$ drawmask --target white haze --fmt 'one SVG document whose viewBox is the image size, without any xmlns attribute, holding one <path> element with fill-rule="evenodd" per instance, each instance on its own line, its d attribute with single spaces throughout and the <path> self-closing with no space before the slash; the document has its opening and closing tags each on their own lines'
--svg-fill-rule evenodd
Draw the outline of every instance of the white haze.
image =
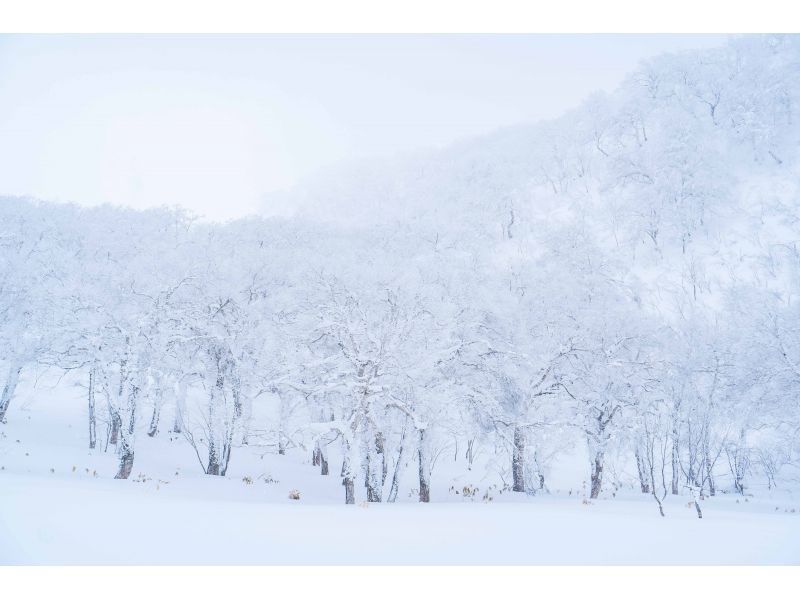
<svg viewBox="0 0 800 598">
<path fill-rule="evenodd" d="M 724 35 L 366 35 L 164 36 L 98 35 L 30 36 L 0 36 L 0 193 L 93 205 L 104 203 L 141 208 L 176 204 L 213 219 L 225 219 L 259 212 L 282 213 L 292 208 L 272 195 L 323 167 L 345 161 L 441 146 L 462 138 L 487 133 L 499 127 L 552 118 L 579 104 L 590 92 L 614 89 L 641 59 L 663 52 L 721 44 Z"/>
</svg>

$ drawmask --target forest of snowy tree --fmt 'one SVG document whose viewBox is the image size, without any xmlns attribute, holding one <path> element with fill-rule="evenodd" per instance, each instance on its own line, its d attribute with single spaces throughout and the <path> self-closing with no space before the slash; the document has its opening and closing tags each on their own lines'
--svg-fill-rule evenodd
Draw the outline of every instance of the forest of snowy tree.
<svg viewBox="0 0 800 598">
<path fill-rule="evenodd" d="M 209 223 L 179 209 L 137 211 L 107 206 L 88 208 L 9 197 L 0 199 L 0 420 L 11 425 L 19 382 L 49 372 L 82 383 L 89 449 L 117 454 L 119 479 L 137 472 L 137 447 L 167 433 L 197 456 L 195 466 L 210 476 L 223 476 L 247 446 L 278 453 L 304 450 L 322 475 L 342 477 L 341 501 L 354 504 L 358 488 L 370 502 L 394 502 L 401 491 L 401 471 L 414 471 L 411 489 L 420 502 L 437 501 L 429 480 L 444 453 L 495 472 L 508 492 L 545 492 L 561 454 L 579 449 L 584 458 L 586 498 L 609 494 L 608 468 L 629 467 L 656 510 L 675 493 L 695 500 L 724 491 L 744 493 L 755 478 L 771 488 L 799 475 L 800 442 L 800 39 L 792 36 L 737 37 L 722 48 L 661 56 L 643 64 L 612 94 L 598 94 L 558 120 L 507 130 L 408 158 L 363 163 L 319 175 L 280 198 L 296 207 L 295 215 Z"/>
</svg>

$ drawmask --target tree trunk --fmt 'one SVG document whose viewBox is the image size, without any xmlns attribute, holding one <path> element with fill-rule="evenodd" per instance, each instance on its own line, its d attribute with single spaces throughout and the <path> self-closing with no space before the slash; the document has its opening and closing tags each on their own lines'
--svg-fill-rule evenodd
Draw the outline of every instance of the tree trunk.
<svg viewBox="0 0 800 598">
<path fill-rule="evenodd" d="M 206 468 L 206 474 L 220 476 L 220 448 L 217 441 L 217 432 L 219 425 L 217 415 L 217 399 L 223 395 L 224 387 L 224 380 L 223 365 L 217 356 L 217 376 L 214 386 L 210 389 L 209 402 L 208 429 L 208 464 Z"/>
<path fill-rule="evenodd" d="M 232 449 L 232 428 L 228 436 L 227 436 L 223 445 L 222 457 L 222 461 L 220 465 L 220 470 L 219 475 L 224 476 L 226 475 L 230 460 Z"/>
<path fill-rule="evenodd" d="M 539 484 L 538 486 L 538 490 L 544 490 L 545 486 L 545 481 L 544 470 L 538 459 L 538 453 L 534 450 L 533 459 L 534 463 L 536 467 L 536 472 Z"/>
<path fill-rule="evenodd" d="M 284 442 L 284 437 L 285 421 L 287 418 L 287 402 L 284 398 L 283 393 L 278 393 L 279 401 L 279 411 L 278 434 L 278 455 L 285 455 L 286 449 Z"/>
<path fill-rule="evenodd" d="M 158 433 L 158 428 L 160 417 L 161 404 L 159 400 L 154 406 L 149 428 L 148 432 L 148 436 L 153 437 Z"/>
<path fill-rule="evenodd" d="M 512 471 L 513 485 L 512 490 L 515 492 L 525 492 L 525 481 L 524 477 L 525 465 L 525 438 L 524 431 L 518 426 L 514 428 L 512 460 Z"/>
<path fill-rule="evenodd" d="M 465 457 L 468 463 L 468 468 L 470 471 L 474 460 L 474 451 L 475 439 L 468 439 L 467 445 L 467 449 Z"/>
<path fill-rule="evenodd" d="M 367 453 L 367 498 L 368 502 L 382 502 L 382 495 L 386 472 L 386 468 L 383 435 L 378 431 L 371 440 Z"/>
<path fill-rule="evenodd" d="M 13 365 L 9 367 L 8 374 L 5 385 L 3 389 L 2 395 L 0 395 L 0 422 L 5 423 L 6 414 L 11 400 L 12 399 L 19 381 L 19 376 L 22 368 L 19 366 Z"/>
<path fill-rule="evenodd" d="M 121 426 L 121 418 L 118 412 L 114 410 L 110 409 L 112 423 L 111 424 L 111 429 L 109 441 L 109 444 L 117 445 Z"/>
<path fill-rule="evenodd" d="M 325 475 L 325 476 L 329 475 L 329 464 L 327 459 L 326 450 L 321 448 L 320 447 L 319 458 L 321 470 L 321 475 Z"/>
<path fill-rule="evenodd" d="M 680 465 L 679 458 L 679 437 L 677 425 L 674 425 L 672 432 L 672 470 L 671 491 L 673 495 L 678 495 L 678 486 Z"/>
<path fill-rule="evenodd" d="M 430 472 L 428 466 L 429 459 L 425 430 L 419 430 L 418 464 L 419 466 L 419 502 L 430 503 Z"/>
<path fill-rule="evenodd" d="M 319 466 L 321 461 L 320 453 L 321 453 L 319 442 L 317 441 L 313 450 L 312 455 L 312 466 Z"/>
<path fill-rule="evenodd" d="M 713 475 L 714 461 L 711 457 L 710 443 L 709 423 L 706 423 L 703 436 L 702 448 L 703 456 L 703 464 L 705 468 L 705 480 L 708 484 L 709 494 L 711 497 L 715 496 L 715 484 Z"/>
<path fill-rule="evenodd" d="M 175 415 L 173 426 L 173 432 L 179 434 L 182 432 L 183 428 L 185 408 L 186 408 L 186 400 L 187 388 L 185 382 L 179 382 L 177 391 Z"/>
<path fill-rule="evenodd" d="M 220 473 L 220 467 L 219 458 L 216 445 L 213 439 L 209 439 L 208 460 L 208 464 L 206 468 L 206 474 L 218 476 Z"/>
<path fill-rule="evenodd" d="M 713 465 L 707 455 L 706 460 L 706 464 L 707 480 L 709 488 L 709 494 L 711 497 L 715 496 L 715 485 L 713 475 Z"/>
<path fill-rule="evenodd" d="M 602 450 L 598 450 L 595 454 L 594 459 L 592 464 L 590 498 L 594 499 L 598 498 L 602 488 L 602 480 L 604 464 L 604 453 Z"/>
<path fill-rule="evenodd" d="M 233 420 L 231 424 L 231 429 L 239 432 L 239 439 L 243 445 L 248 444 L 248 418 L 245 417 L 245 406 L 241 391 L 241 382 L 235 371 L 231 377 L 231 388 L 234 401 L 234 411 Z M 231 434 L 230 443 L 231 446 L 235 437 Z"/>
<path fill-rule="evenodd" d="M 122 449 L 121 447 L 119 470 L 114 479 L 128 479 L 131 473 L 134 461 L 134 453 L 131 447 L 128 445 L 123 435 Z"/>
<path fill-rule="evenodd" d="M 635 452 L 635 456 L 637 468 L 638 475 L 640 483 L 641 492 L 645 494 L 650 494 L 650 488 L 649 483 L 647 478 L 646 467 L 642 459 L 638 449 Z"/>
<path fill-rule="evenodd" d="M 138 395 L 140 391 L 140 387 L 135 384 L 131 384 L 128 388 L 127 412 L 128 420 L 128 426 L 119 425 L 120 457 L 120 464 L 116 479 L 127 479 L 131 472 L 134 461 L 134 436 L 136 424 L 136 407 Z M 124 383 L 121 387 L 121 393 L 125 387 Z M 119 412 L 116 416 L 121 420 Z"/>
<path fill-rule="evenodd" d="M 387 502 L 395 502 L 399 491 L 399 477 L 402 463 L 407 427 L 407 420 L 403 428 L 397 457 Z"/>
<path fill-rule="evenodd" d="M 93 450 L 96 446 L 96 426 L 95 403 L 95 372 L 93 367 L 89 373 L 88 403 L 89 429 L 89 448 Z"/>
<path fill-rule="evenodd" d="M 345 504 L 355 504 L 354 478 L 354 474 L 352 466 L 352 447 L 350 442 L 345 438 L 343 438 L 343 445 L 342 484 L 345 488 Z"/>
<path fill-rule="evenodd" d="M 127 366 L 128 360 L 127 358 L 120 362 L 119 385 L 117 392 L 117 400 L 112 404 L 110 393 L 107 397 L 108 401 L 107 403 L 112 426 L 110 437 L 108 444 L 112 444 L 116 446 L 118 444 L 123 424 L 120 410 L 127 386 L 128 382 Z"/>
<path fill-rule="evenodd" d="M 137 404 L 136 397 L 138 393 L 138 389 L 134 388 L 129 395 L 128 409 L 129 413 L 128 429 L 127 431 L 130 436 L 133 436 L 135 429 Z"/>
<path fill-rule="evenodd" d="M 385 484 L 388 471 L 388 466 L 385 453 L 385 443 L 383 434 L 380 431 L 376 436 L 376 448 L 377 452 L 380 456 L 381 470 L 381 478 L 380 476 L 381 489 Z"/>
<path fill-rule="evenodd" d="M 345 504 L 355 504 L 354 485 L 354 481 L 352 477 L 345 477 L 342 483 L 345 488 L 346 499 L 345 500 Z"/>
</svg>

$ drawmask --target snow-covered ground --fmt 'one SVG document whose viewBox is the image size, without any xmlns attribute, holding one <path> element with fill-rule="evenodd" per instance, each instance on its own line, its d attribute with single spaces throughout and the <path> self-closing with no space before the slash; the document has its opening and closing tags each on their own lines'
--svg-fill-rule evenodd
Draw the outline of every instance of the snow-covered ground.
<svg viewBox="0 0 800 598">
<path fill-rule="evenodd" d="M 738 504 L 731 500 L 707 501 L 704 520 L 695 519 L 694 510 L 674 505 L 662 520 L 648 500 L 601 500 L 587 506 L 576 499 L 536 498 L 514 503 L 371 504 L 367 507 L 271 500 L 277 494 L 257 485 L 246 489 L 235 479 L 208 479 L 159 485 L 155 479 L 143 485 L 113 480 L 5 474 L 0 502 L 0 561 L 5 564 L 511 564 L 800 564 L 800 515 L 775 512 L 772 500 Z"/>
<path fill-rule="evenodd" d="M 733 564 L 800 563 L 800 502 L 791 491 L 755 491 L 753 496 L 721 495 L 702 502 L 704 518 L 699 521 L 685 496 L 666 498 L 666 518 L 660 517 L 653 499 L 626 488 L 589 504 L 565 482 L 536 497 L 491 491 L 492 502 L 481 500 L 490 481 L 469 480 L 481 489 L 473 501 L 449 489 L 468 482 L 458 468 L 437 467 L 433 476 L 432 504 L 417 504 L 406 483 L 396 504 L 365 504 L 345 506 L 336 462 L 331 463 L 331 476 L 321 476 L 305 454 L 265 454 L 256 447 L 237 449 L 227 478 L 204 476 L 195 456 L 184 440 L 164 432 L 152 439 L 143 434 L 137 441 L 136 463 L 131 480 L 113 480 L 117 465 L 113 452 L 86 448 L 85 412 L 79 389 L 61 392 L 26 387 L 0 431 L 0 564 L 633 564 Z M 300 501 L 287 498 L 292 489 L 300 490 Z"/>
</svg>

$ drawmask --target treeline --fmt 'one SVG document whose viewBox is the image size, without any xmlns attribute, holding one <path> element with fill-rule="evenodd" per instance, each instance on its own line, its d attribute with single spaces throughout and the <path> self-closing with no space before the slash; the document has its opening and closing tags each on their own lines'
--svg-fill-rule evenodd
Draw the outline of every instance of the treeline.
<svg viewBox="0 0 800 598">
<path fill-rule="evenodd" d="M 248 219 L 222 224 L 201 223 L 181 210 L 88 209 L 9 198 L 0 201 L 0 356 L 5 371 L 0 419 L 6 419 L 20 376 L 35 365 L 79 371 L 87 380 L 89 444 L 98 445 L 98 422 L 107 424 L 105 439 L 119 454 L 119 479 L 132 474 L 137 437 L 168 426 L 193 447 L 206 474 L 225 475 L 238 446 L 257 441 L 281 451 L 309 446 L 323 474 L 341 474 L 346 503 L 354 503 L 356 482 L 364 482 L 370 502 L 396 499 L 401 465 L 415 461 L 419 500 L 430 501 L 430 473 L 443 446 L 458 440 L 471 463 L 480 445 L 507 456 L 497 470 L 512 491 L 533 492 L 544 488 L 555 457 L 578 439 L 589 451 L 586 472 L 590 498 L 600 496 L 609 454 L 621 455 L 634 466 L 641 490 L 661 503 L 668 494 L 714 495 L 721 480 L 741 493 L 756 472 L 773 485 L 798 462 L 800 367 L 800 254 L 797 243 L 800 197 L 797 157 L 800 54 L 796 37 L 741 38 L 717 50 L 666 56 L 644 65 L 614 94 L 596 97 L 556 122 L 509 130 L 431 155 L 315 183 L 287 198 L 300 203 L 294 219 Z M 330 466 L 327 451 L 334 442 L 343 461 Z M 259 404 L 279 405 L 267 419 L 259 414 Z"/>
</svg>

